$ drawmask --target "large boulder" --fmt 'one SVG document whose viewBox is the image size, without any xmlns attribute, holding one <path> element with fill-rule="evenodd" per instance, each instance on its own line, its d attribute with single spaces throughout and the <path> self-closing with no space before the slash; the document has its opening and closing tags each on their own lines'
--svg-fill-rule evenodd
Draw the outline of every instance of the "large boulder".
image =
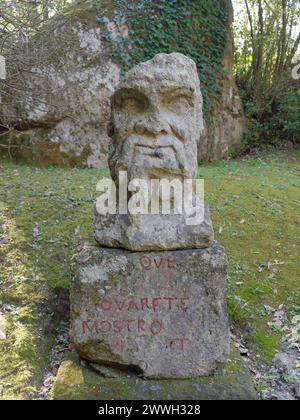
<svg viewBox="0 0 300 420">
<path fill-rule="evenodd" d="M 150 1 L 134 0 L 127 5 L 122 1 L 102 0 L 98 2 L 79 1 L 71 5 L 49 20 L 38 34 L 30 40 L 28 46 L 19 52 L 19 61 L 27 64 L 23 77 L 15 80 L 8 56 L 6 90 L 13 85 L 14 91 L 2 96 L 0 111 L 0 123 L 10 130 L 1 134 L 1 152 L 51 163 L 78 163 L 92 167 L 107 165 L 108 138 L 106 129 L 110 114 L 110 96 L 125 71 L 138 62 L 152 58 L 156 53 L 178 51 L 189 55 L 196 61 L 204 95 L 206 128 L 199 140 L 199 160 L 222 158 L 242 138 L 244 123 L 242 108 L 232 76 L 232 43 L 230 32 L 232 17 L 231 1 L 220 0 L 210 8 L 211 0 L 205 2 L 176 0 L 168 2 L 162 0 Z M 38 143 L 40 131 L 44 132 Z M 17 132 L 22 132 L 22 142 Z"/>
</svg>

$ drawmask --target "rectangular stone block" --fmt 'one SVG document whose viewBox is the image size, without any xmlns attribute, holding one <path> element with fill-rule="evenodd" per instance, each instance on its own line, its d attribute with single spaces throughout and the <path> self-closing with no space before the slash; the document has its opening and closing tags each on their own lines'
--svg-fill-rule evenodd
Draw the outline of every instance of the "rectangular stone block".
<svg viewBox="0 0 300 420">
<path fill-rule="evenodd" d="M 230 350 L 229 327 L 226 303 L 226 285 L 227 261 L 224 249 L 215 241 L 211 248 L 157 252 L 133 252 L 112 248 L 102 248 L 86 244 L 73 259 L 73 277 L 71 287 L 71 337 L 76 349 L 81 357 L 93 363 L 121 368 L 132 369 L 147 378 L 184 378 L 209 375 L 214 371 L 218 364 L 226 361 Z"/>
</svg>

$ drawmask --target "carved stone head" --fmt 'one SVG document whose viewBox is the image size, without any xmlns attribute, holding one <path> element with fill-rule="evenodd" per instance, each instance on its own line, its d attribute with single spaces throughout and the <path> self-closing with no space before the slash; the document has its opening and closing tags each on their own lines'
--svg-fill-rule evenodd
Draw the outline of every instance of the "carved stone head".
<svg viewBox="0 0 300 420">
<path fill-rule="evenodd" d="M 186 191 L 181 188 L 185 181 L 196 178 L 197 168 L 197 144 L 203 130 L 202 99 L 199 80 L 195 63 L 190 58 L 178 53 L 156 55 L 152 60 L 139 64 L 129 71 L 117 88 L 112 98 L 112 115 L 108 130 L 111 140 L 109 158 L 109 164 L 112 177 L 115 182 L 112 195 L 117 199 L 111 201 L 116 205 L 112 212 L 100 211 L 95 206 L 95 237 L 101 246 L 121 247 L 134 251 L 204 248 L 212 245 L 214 239 L 213 228 L 208 208 L 198 199 L 192 189 Z M 165 185 L 169 184 L 169 194 L 161 194 L 161 189 L 157 182 Z M 156 202 L 157 206 L 153 211 L 152 202 Z M 122 184 L 125 178 L 127 183 L 124 189 Z M 119 196 L 124 200 L 122 205 L 118 200 Z M 133 201 L 137 206 L 131 207 Z"/>
<path fill-rule="evenodd" d="M 108 130 L 109 134 L 112 139 L 110 147 L 109 162 L 112 178 L 116 181 L 120 170 L 127 171 L 129 178 L 181 178 L 195 178 L 197 169 L 197 142 L 203 129 L 202 98 L 196 65 L 193 60 L 179 53 L 158 54 L 152 60 L 139 64 L 129 71 L 118 87 L 112 98 L 112 115 Z"/>
</svg>

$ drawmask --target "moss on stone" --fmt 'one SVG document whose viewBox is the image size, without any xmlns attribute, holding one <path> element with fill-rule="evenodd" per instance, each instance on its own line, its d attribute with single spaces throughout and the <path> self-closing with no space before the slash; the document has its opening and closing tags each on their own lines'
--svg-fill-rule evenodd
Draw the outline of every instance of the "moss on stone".
<svg viewBox="0 0 300 420">
<path fill-rule="evenodd" d="M 232 350 L 231 358 L 228 364 L 217 371 L 216 374 L 210 377 L 181 380 L 147 380 L 139 378 L 132 374 L 120 373 L 119 378 L 109 378 L 101 376 L 87 367 L 83 367 L 75 355 L 61 364 L 52 393 L 52 398 L 59 400 L 80 400 L 84 399 L 93 400 L 108 400 L 112 399 L 135 400 L 168 400 L 173 399 L 177 400 L 181 399 L 192 400 L 222 400 L 226 399 L 239 400 L 253 400 L 257 398 L 252 377 L 245 363 L 236 352 Z"/>
<path fill-rule="evenodd" d="M 38 166 L 47 165 L 66 165 L 82 167 L 86 166 L 87 159 L 91 154 L 91 150 L 89 145 L 85 146 L 79 155 L 76 155 L 73 151 L 65 152 L 62 151 L 59 144 L 51 142 L 48 138 L 48 128 L 37 128 L 23 131 L 18 131 L 14 130 L 1 134 L 0 157 L 11 158 L 16 161 Z"/>
</svg>

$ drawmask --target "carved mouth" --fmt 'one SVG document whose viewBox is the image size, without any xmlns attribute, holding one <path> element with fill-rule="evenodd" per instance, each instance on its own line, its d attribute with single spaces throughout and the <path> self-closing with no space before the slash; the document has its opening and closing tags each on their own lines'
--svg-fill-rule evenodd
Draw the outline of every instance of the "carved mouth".
<svg viewBox="0 0 300 420">
<path fill-rule="evenodd" d="M 175 152 L 173 147 L 169 146 L 150 147 L 137 145 L 135 149 L 133 163 L 138 166 L 142 166 L 145 170 L 149 171 L 153 171 L 157 170 L 166 172 L 170 171 L 173 173 L 177 171 L 181 172 L 180 166 Z"/>
<path fill-rule="evenodd" d="M 135 153 L 149 157 L 153 158 L 164 159 L 165 159 L 168 154 L 170 158 L 172 155 L 176 161 L 176 153 L 173 147 L 169 146 L 154 146 L 156 145 L 151 146 L 137 145 L 135 148 Z"/>
<path fill-rule="evenodd" d="M 142 155 L 151 158 L 157 158 L 162 159 L 164 158 L 162 150 L 161 151 L 162 147 L 158 147 L 158 148 L 154 146 L 152 147 L 136 145 L 135 151 L 138 155 Z"/>
<path fill-rule="evenodd" d="M 158 170 L 167 172 L 170 171 L 173 173 L 176 171 L 182 172 L 186 165 L 185 162 L 185 151 L 181 141 L 174 136 L 163 136 L 154 138 L 143 136 L 138 136 L 132 135 L 127 138 L 123 148 L 124 161 L 128 161 L 128 166 L 141 167 L 145 171 L 154 170 Z"/>
</svg>

